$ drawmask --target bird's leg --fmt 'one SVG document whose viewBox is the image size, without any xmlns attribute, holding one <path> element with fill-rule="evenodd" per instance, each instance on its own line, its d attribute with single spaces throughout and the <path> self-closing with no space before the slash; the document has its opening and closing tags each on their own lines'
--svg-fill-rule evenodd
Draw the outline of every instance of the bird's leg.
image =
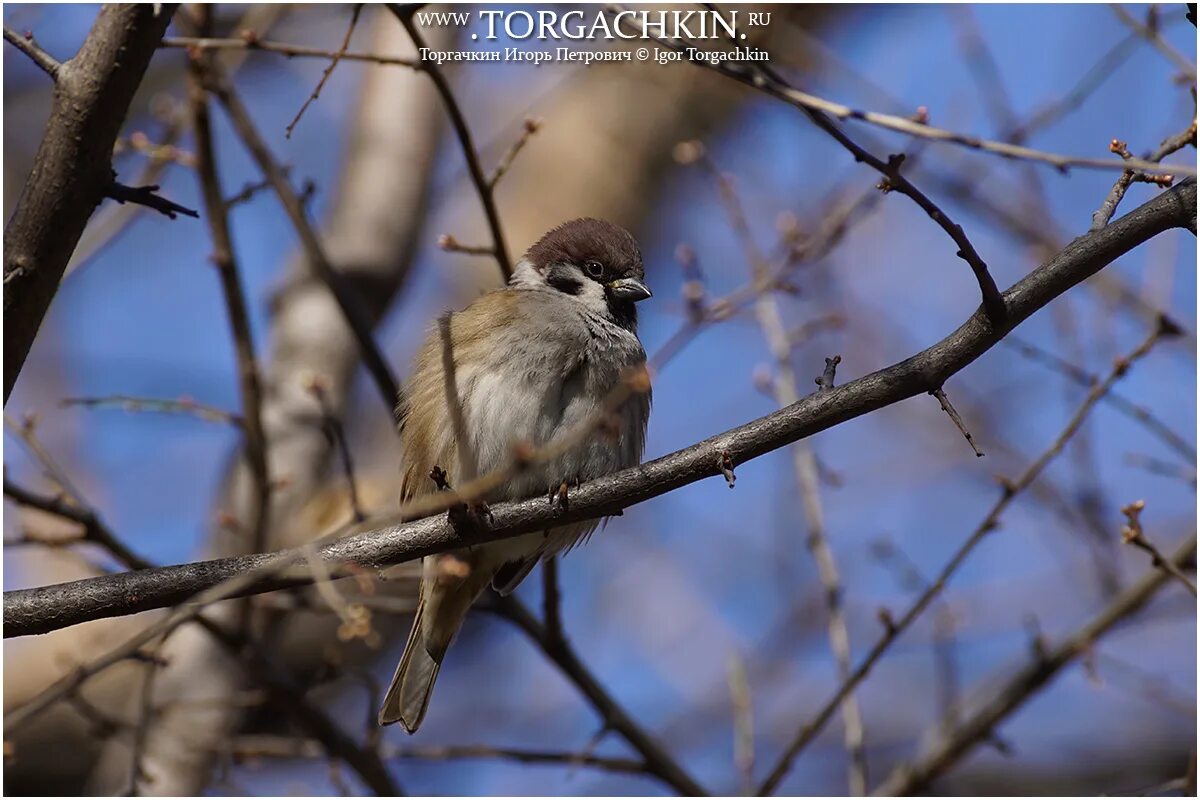
<svg viewBox="0 0 1200 800">
<path fill-rule="evenodd" d="M 452 525 L 458 530 L 464 529 L 477 530 L 484 528 L 493 521 L 493 516 L 487 503 L 480 498 L 466 502 L 454 503 L 448 510 L 448 517 Z M 449 483 L 446 471 L 436 464 L 431 470 L 429 474 L 430 479 L 434 481 L 438 491 L 453 491 Z"/>
<path fill-rule="evenodd" d="M 552 491 L 552 501 L 556 500 L 561 510 L 565 512 L 569 507 L 569 498 L 568 481 L 561 482 L 556 491 Z M 577 481 L 576 485 L 579 485 Z"/>
</svg>

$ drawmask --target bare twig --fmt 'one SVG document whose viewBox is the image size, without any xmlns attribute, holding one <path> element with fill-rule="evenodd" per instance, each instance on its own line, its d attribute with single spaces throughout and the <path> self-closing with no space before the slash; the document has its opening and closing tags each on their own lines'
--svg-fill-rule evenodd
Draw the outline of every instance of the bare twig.
<svg viewBox="0 0 1200 800">
<path fill-rule="evenodd" d="M 1091 230 L 1096 230 L 1108 224 L 1129 187 L 1137 179 L 1156 183 L 1143 173 L 1132 167 L 1122 173 L 1097 211 L 1093 213 Z M 1189 126 L 1182 132 L 1166 139 L 1146 158 L 1151 162 L 1157 163 L 1166 156 L 1177 151 L 1190 144 L 1195 147 L 1197 131 L 1197 123 L 1194 118 Z M 1127 162 L 1134 161 L 1124 142 L 1114 139 L 1111 146 L 1114 151 L 1122 155 Z"/>
<path fill-rule="evenodd" d="M 1149 11 L 1150 16 L 1147 25 L 1136 20 L 1122 5 L 1113 3 L 1110 7 L 1119 20 L 1139 36 L 1148 42 L 1194 82 L 1196 78 L 1196 66 L 1187 58 L 1162 37 L 1158 29 L 1157 9 L 1152 6 Z"/>
<path fill-rule="evenodd" d="M 64 398 L 58 402 L 61 407 L 81 406 L 88 408 L 115 407 L 128 412 L 153 412 L 194 416 L 205 421 L 225 423 L 240 427 L 244 424 L 242 416 L 217 407 L 197 402 L 189 397 L 173 399 L 145 398 L 126 395 L 110 395 L 108 396 Z"/>
<path fill-rule="evenodd" d="M 755 760 L 753 712 L 749 682 L 746 674 L 745 663 L 736 652 L 731 653 L 728 662 L 728 683 L 731 697 L 734 737 L 734 765 L 741 778 L 742 795 L 749 796 L 753 790 L 753 776 Z"/>
<path fill-rule="evenodd" d="M 273 660 L 265 649 L 256 642 L 240 634 L 228 630 L 202 616 L 196 620 L 223 645 L 246 660 L 255 678 L 267 691 L 269 696 L 279 709 L 293 717 L 299 725 L 320 741 L 329 757 L 341 760 L 354 769 L 361 779 L 379 796 L 392 797 L 402 794 L 401 788 L 391 776 L 376 750 L 370 747 L 361 746 L 345 733 L 327 713 L 305 699 L 305 688 Z"/>
<path fill-rule="evenodd" d="M 1197 472 L 1195 466 L 1191 464 L 1185 465 L 1165 461 L 1148 455 L 1137 453 L 1130 453 L 1125 456 L 1125 463 L 1142 468 L 1153 474 L 1179 480 L 1196 489 L 1197 485 Z"/>
<path fill-rule="evenodd" d="M 915 763 L 898 767 L 874 793 L 883 796 L 900 796 L 920 793 L 979 743 L 988 739 L 995 727 L 1076 659 L 1089 651 L 1092 646 L 1116 625 L 1139 611 L 1170 579 L 1165 571 L 1153 569 L 1116 597 L 1100 612 L 1061 644 L 1045 650 L 1030 664 L 1017 672 L 990 695 L 989 699 L 955 729 L 943 735 L 935 746 Z M 1170 562 L 1177 567 L 1193 559 L 1196 551 L 1196 539 L 1195 534 L 1171 556 Z"/>
<path fill-rule="evenodd" d="M 1193 596 L 1197 595 L 1196 585 L 1192 581 L 1174 562 L 1164 557 L 1155 545 L 1145 536 L 1140 517 L 1145 505 L 1144 501 L 1138 500 L 1121 508 L 1121 512 L 1126 518 L 1127 522 L 1121 532 L 1123 542 L 1141 549 L 1150 555 L 1153 566 L 1163 570 L 1179 581 Z"/>
<path fill-rule="evenodd" d="M 137 555 L 119 540 L 91 508 L 70 504 L 60 498 L 40 495 L 16 485 L 5 478 L 3 482 L 3 495 L 19 505 L 49 513 L 81 526 L 83 530 L 81 540 L 93 543 L 101 547 L 129 569 L 147 569 L 154 566 L 151 562 Z"/>
<path fill-rule="evenodd" d="M 511 167 L 517 156 L 541 126 L 541 121 L 533 118 L 527 118 L 523 124 L 521 133 L 498 164 L 488 180 L 489 187 L 493 190 Z"/>
<path fill-rule="evenodd" d="M 265 180 L 248 182 L 235 194 L 225 199 L 225 205 L 227 210 L 231 210 L 237 206 L 250 201 L 253 197 L 261 192 L 272 189 L 269 181 Z M 290 177 L 291 168 L 285 165 L 282 168 L 285 175 Z"/>
<path fill-rule="evenodd" d="M 645 773 L 645 765 L 637 759 L 603 757 L 585 753 L 500 747 L 484 745 L 398 745 L 382 743 L 379 753 L 384 760 L 411 760 L 434 761 L 461 760 L 499 760 L 527 764 L 540 764 L 573 767 L 581 766 L 622 773 Z M 319 741 L 267 734 L 244 734 L 237 737 L 233 745 L 233 754 L 240 759 L 277 758 L 324 758 L 326 751 Z"/>
<path fill-rule="evenodd" d="M 35 65 L 56 81 L 61 64 L 52 56 L 38 45 L 32 33 L 27 31 L 24 35 L 18 34 L 6 24 L 3 31 L 4 39 L 13 45 L 31 59 Z"/>
<path fill-rule="evenodd" d="M 281 54 L 289 58 L 295 57 L 364 62 L 382 65 L 401 66 L 413 69 L 419 69 L 419 64 L 415 59 L 379 54 L 355 52 L 339 52 L 304 46 L 260 40 L 256 35 L 246 32 L 243 38 L 224 38 L 164 37 L 158 46 L 166 48 L 178 48 L 197 51 L 218 50 L 257 50 Z"/>
<path fill-rule="evenodd" d="M 939 402 L 943 410 L 950 418 L 968 442 L 977 457 L 983 457 L 984 453 L 979 448 L 976 444 L 969 430 L 959 414 L 947 397 L 941 387 L 930 392 Z"/>
<path fill-rule="evenodd" d="M 884 177 L 878 187 L 884 191 L 897 191 L 911 199 L 937 224 L 946 232 L 958 247 L 956 254 L 970 266 L 979 286 L 983 305 L 993 323 L 1002 324 L 1006 312 L 1002 297 L 986 265 L 960 225 L 956 223 L 936 204 L 900 172 L 906 157 L 903 153 L 889 155 L 884 162 L 850 138 L 826 113 L 831 113 L 839 119 L 864 113 L 849 111 L 843 115 L 800 101 L 800 97 L 812 97 L 793 89 L 770 67 L 758 63 L 754 76 L 747 75 L 735 64 L 720 62 L 700 61 L 701 64 L 798 107 L 814 124 L 834 139 L 858 161 L 869 165 Z M 926 125 L 895 117 L 908 126 L 928 129 Z M 681 46 L 659 38 L 660 43 L 678 50 Z"/>
<path fill-rule="evenodd" d="M 328 287 L 340 306 L 359 346 L 361 356 L 389 413 L 394 409 L 399 393 L 399 385 L 373 338 L 371 322 L 364 309 L 362 300 L 328 259 L 300 199 L 254 125 L 248 111 L 225 77 L 219 74 L 214 64 L 205 69 L 205 86 L 220 102 L 227 112 L 236 130 L 274 190 L 296 230 L 313 269 Z"/>
<path fill-rule="evenodd" d="M 606 727 L 620 734 L 644 758 L 644 770 L 687 797 L 705 795 L 703 788 L 679 766 L 657 741 L 640 728 L 637 724 L 605 690 L 577 656 L 565 638 L 552 636 L 545 625 L 539 623 L 515 596 L 499 598 L 495 606 L 496 611 L 525 632 L 543 651 L 547 656 L 578 688 L 600 715 Z"/>
<path fill-rule="evenodd" d="M 115 200 L 121 205 L 127 202 L 147 207 L 157 211 L 171 219 L 176 219 L 178 213 L 193 218 L 199 218 L 198 212 L 175 203 L 156 194 L 160 187 L 156 185 L 134 187 L 121 184 L 114 179 L 105 189 L 105 196 Z"/>
<path fill-rule="evenodd" d="M 208 100 L 203 84 L 205 70 L 212 68 L 212 56 L 207 54 L 208 65 L 197 59 L 190 60 L 188 88 L 197 149 L 197 170 L 213 247 L 212 260 L 217 269 L 228 314 L 237 362 L 246 456 L 255 487 L 251 531 L 251 546 L 254 553 L 266 550 L 271 504 L 271 483 L 268 466 L 267 442 L 262 419 L 263 391 L 257 363 L 246 298 L 242 288 L 228 216 L 228 209 L 218 175 L 215 146 L 209 114 Z M 202 9 L 205 21 L 209 19 L 211 8 Z"/>
<path fill-rule="evenodd" d="M 196 158 L 195 154 L 179 148 L 175 142 L 177 138 L 169 129 L 165 141 L 155 142 L 150 140 L 144 132 L 136 131 L 127 138 L 119 138 L 114 146 L 114 155 L 119 155 L 128 150 L 143 155 L 151 162 L 168 162 L 191 168 L 196 167 Z M 148 181 L 138 181 L 143 185 Z"/>
<path fill-rule="evenodd" d="M 335 414 L 329 399 L 326 381 L 318 376 L 313 376 L 307 383 L 308 390 L 318 402 L 321 412 L 322 427 L 331 443 L 339 453 L 344 475 L 346 479 L 354 522 L 359 523 L 365 520 L 366 516 L 361 507 L 352 457 L 342 424 Z"/>
<path fill-rule="evenodd" d="M 494 254 L 506 282 L 511 277 L 513 270 L 512 263 L 508 254 L 494 197 L 494 185 L 484 174 L 479 157 L 463 113 L 445 76 L 435 61 L 423 61 L 417 67 L 428 74 L 442 100 L 462 149 L 472 181 L 479 197 L 492 238 Z M 415 46 L 419 49 L 428 46 L 413 20 L 412 11 L 397 4 L 388 4 L 389 9 L 406 29 Z"/>
<path fill-rule="evenodd" d="M 1105 402 L 1143 426 L 1151 433 L 1191 464 L 1198 458 L 1195 447 L 1145 408 L 1132 402 L 1119 392 L 1114 391 L 1105 396 Z M 1073 363 L 1041 348 L 1017 336 L 1009 336 L 1002 342 L 1027 358 L 1051 367 L 1080 386 L 1089 388 L 1099 381 L 1100 377 Z"/>
<path fill-rule="evenodd" d="M 135 204 L 103 205 L 90 221 L 69 261 L 64 274 L 64 280 L 71 276 L 126 232 L 147 207 Z M 166 127 L 160 135 L 159 146 L 155 151 L 147 154 L 146 164 L 134 179 L 134 185 L 150 185 L 159 184 L 168 167 L 179 162 L 168 157 L 187 126 L 185 116 L 172 100 L 165 99 L 154 108 L 155 116 L 162 118 Z"/>
<path fill-rule="evenodd" d="M 792 364 L 791 340 L 784 326 L 780 309 L 769 282 L 766 261 L 751 232 L 742 203 L 731 178 L 720 171 L 700 142 L 691 142 L 676 151 L 677 160 L 700 160 L 715 178 L 730 222 L 738 238 L 757 293 L 755 304 L 756 317 L 775 363 L 776 377 L 771 383 L 771 394 L 781 408 L 800 401 L 798 384 Z M 807 527 L 807 545 L 815 560 L 825 593 L 829 643 L 842 681 L 848 674 L 851 661 L 849 638 L 842 600 L 842 587 L 835 559 L 826 535 L 816 456 L 808 440 L 792 444 L 793 463 L 800 489 Z M 867 790 L 867 768 L 863 722 L 857 700 L 852 694 L 843 702 L 844 742 L 849 756 L 848 783 L 851 795 L 862 796 Z M 836 370 L 841 361 L 840 355 L 825 359 L 824 373 L 816 379 L 818 393 L 833 390 Z M 694 253 L 686 252 L 684 267 L 697 271 Z"/>
<path fill-rule="evenodd" d="M 469 255 L 494 257 L 495 253 L 494 246 L 480 245 L 469 245 L 460 243 L 452 234 L 443 234 L 438 237 L 437 246 L 444 251 L 463 253 Z"/>
<path fill-rule="evenodd" d="M 790 770 L 795 759 L 813 740 L 840 704 L 862 681 L 898 637 L 905 632 L 936 598 L 965 560 L 998 524 L 1000 518 L 1016 496 L 1030 485 L 1062 450 L 1082 425 L 1092 409 L 1133 364 L 1148 353 L 1163 337 L 1171 334 L 1168 326 L 1160 324 L 1128 356 L 1118 359 L 1109 375 L 1092 389 L 1058 436 L 1015 480 L 1005 481 L 1002 494 L 985 517 L 943 567 L 933 582 L 899 619 L 889 616 L 884 634 L 850 676 L 810 721 L 801 727 L 759 789 L 760 794 L 772 794 Z"/>
<path fill-rule="evenodd" d="M 292 132 L 309 106 L 318 99 L 323 88 L 339 62 L 345 55 L 363 7 L 363 3 L 356 3 L 353 8 L 351 20 L 340 48 L 333 55 L 328 66 L 324 71 L 318 83 L 309 97 L 305 101 L 285 130 L 285 138 L 290 139 Z"/>
<path fill-rule="evenodd" d="M 792 88 L 775 77 L 767 75 L 762 62 L 736 62 L 704 59 L 694 62 L 804 109 L 833 117 L 839 120 L 854 119 L 913 137 L 948 143 L 1005 157 L 1047 164 L 1063 172 L 1072 168 L 1105 169 L 1123 169 L 1126 165 L 1112 159 L 1072 156 L 1041 151 L 1011 143 L 995 141 L 934 127 L 910 118 L 857 109 Z M 1167 168 L 1138 159 L 1130 166 L 1151 173 L 1165 172 Z M 647 31 L 646 36 L 671 49 L 681 50 L 685 45 Z M 1193 166 L 1171 167 L 1176 174 L 1193 176 L 1197 173 Z M 615 9 L 624 9 L 619 5 L 609 5 Z"/>
<path fill-rule="evenodd" d="M 153 705 L 153 692 L 155 679 L 162 665 L 159 661 L 165 636 L 150 647 L 149 653 L 150 657 L 143 667 L 144 673 L 140 690 L 137 721 L 134 725 L 127 795 L 136 797 L 140 785 L 149 778 L 143 771 L 143 757 L 145 753 L 147 739 L 155 712 Z"/>
</svg>

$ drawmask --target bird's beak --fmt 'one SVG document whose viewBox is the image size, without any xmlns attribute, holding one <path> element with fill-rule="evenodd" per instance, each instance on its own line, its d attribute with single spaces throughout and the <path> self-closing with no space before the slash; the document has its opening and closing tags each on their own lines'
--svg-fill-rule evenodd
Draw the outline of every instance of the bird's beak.
<svg viewBox="0 0 1200 800">
<path fill-rule="evenodd" d="M 635 278 L 626 277 L 608 283 L 608 289 L 615 297 L 636 302 L 652 297 L 652 292 L 642 281 Z"/>
</svg>

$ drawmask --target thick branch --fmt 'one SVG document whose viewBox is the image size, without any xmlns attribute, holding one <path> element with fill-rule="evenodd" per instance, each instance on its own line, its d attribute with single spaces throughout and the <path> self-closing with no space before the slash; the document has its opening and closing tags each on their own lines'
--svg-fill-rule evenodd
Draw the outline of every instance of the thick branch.
<svg viewBox="0 0 1200 800">
<path fill-rule="evenodd" d="M 719 473 L 723 452 L 737 465 L 856 417 L 934 389 L 978 358 L 1023 320 L 1078 283 L 1162 231 L 1193 226 L 1196 213 L 1196 183 L 1189 178 L 1104 229 L 1082 236 L 1003 294 L 1008 313 L 1002 326 L 993 325 L 982 308 L 946 338 L 908 359 L 838 387 L 816 392 L 795 404 L 651 462 L 584 484 L 572 492 L 570 508 L 547 504 L 543 498 L 492 506 L 493 522 L 486 531 L 457 531 L 444 514 L 361 533 L 324 545 L 319 554 L 330 563 L 381 567 L 456 548 L 494 541 L 575 521 L 613 515 L 625 508 Z M 262 554 L 118 574 L 5 594 L 4 637 L 41 633 L 95 619 L 181 604 L 197 593 L 276 558 Z M 312 582 L 302 551 L 286 553 L 289 571 L 260 579 L 242 593 L 258 593 Z"/>
<path fill-rule="evenodd" d="M 30 174 L 4 235 L 4 399 L 6 403 L 73 251 L 88 220 L 112 184 L 111 158 L 113 147 L 131 101 L 176 6 L 161 5 L 157 14 L 152 4 L 115 4 L 103 6 L 80 51 L 56 70 L 53 107 Z"/>
</svg>

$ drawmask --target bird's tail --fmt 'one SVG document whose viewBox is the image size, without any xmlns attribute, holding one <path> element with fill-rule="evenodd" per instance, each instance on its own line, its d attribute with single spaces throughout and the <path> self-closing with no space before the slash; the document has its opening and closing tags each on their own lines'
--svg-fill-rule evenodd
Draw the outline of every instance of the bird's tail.
<svg viewBox="0 0 1200 800">
<path fill-rule="evenodd" d="M 410 735 L 417 730 L 424 718 L 443 657 L 473 602 L 490 579 L 490 573 L 466 571 L 462 574 L 453 574 L 458 570 L 451 568 L 450 574 L 438 579 L 439 561 L 450 557 L 443 556 L 432 562 L 432 574 L 427 571 L 406 646 L 378 716 L 379 725 L 385 725 L 400 721 Z"/>
<path fill-rule="evenodd" d="M 425 606 L 424 591 L 417 607 L 413 624 L 404 651 L 386 695 L 378 716 L 378 723 L 382 726 L 400 721 L 410 735 L 417 730 L 426 713 L 434 684 L 440 668 L 440 656 L 436 659 L 427 650 L 423 633 L 423 622 Z"/>
</svg>

